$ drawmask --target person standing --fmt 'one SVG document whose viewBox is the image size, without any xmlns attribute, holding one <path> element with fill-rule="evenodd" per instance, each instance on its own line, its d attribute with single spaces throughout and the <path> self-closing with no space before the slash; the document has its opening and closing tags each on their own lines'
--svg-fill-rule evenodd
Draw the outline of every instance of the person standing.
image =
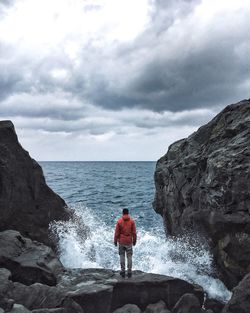
<svg viewBox="0 0 250 313">
<path fill-rule="evenodd" d="M 135 247 L 137 238 L 135 222 L 134 221 L 130 216 L 129 214 L 129 210 L 125 208 L 122 213 L 123 213 L 123 216 L 117 222 L 115 230 L 114 239 L 114 244 L 116 247 L 118 242 L 119 244 L 119 248 L 120 262 L 121 268 L 120 275 L 125 278 L 125 253 L 127 257 L 127 261 L 128 277 L 132 277 L 132 258 L 133 250 L 132 246 L 134 245 Z"/>
</svg>

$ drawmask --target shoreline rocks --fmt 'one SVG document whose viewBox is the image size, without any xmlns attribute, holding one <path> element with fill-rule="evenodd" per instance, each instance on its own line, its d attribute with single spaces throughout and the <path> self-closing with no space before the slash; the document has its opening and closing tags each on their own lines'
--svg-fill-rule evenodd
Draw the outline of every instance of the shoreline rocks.
<svg viewBox="0 0 250 313">
<path fill-rule="evenodd" d="M 0 231 L 11 229 L 17 230 L 23 235 L 32 239 L 54 247 L 54 243 L 49 239 L 49 225 L 52 220 L 67 220 L 70 214 L 63 199 L 53 192 L 46 184 L 41 167 L 35 160 L 31 159 L 27 151 L 24 150 L 18 141 L 14 126 L 11 121 L 0 121 L 0 213 Z"/>
<path fill-rule="evenodd" d="M 155 211 L 163 216 L 165 226 L 169 235 L 178 235 L 184 232 L 196 232 L 205 236 L 210 244 L 220 272 L 220 277 L 228 288 L 232 289 L 250 270 L 250 176 L 250 100 L 244 100 L 228 106 L 213 119 L 187 138 L 177 141 L 170 146 L 167 153 L 157 162 L 155 173 L 155 183 L 156 189 L 154 205 Z"/>
<path fill-rule="evenodd" d="M 119 272 L 103 269 L 76 269 L 72 270 L 66 269 L 57 276 L 57 286 L 50 286 L 43 284 L 35 283 L 28 286 L 21 282 L 12 282 L 12 274 L 9 270 L 0 268 L 0 285 L 0 298 L 4 298 L 6 303 L 11 301 L 12 305 L 16 304 L 21 305 L 33 312 L 46 312 L 45 310 L 65 309 L 63 312 L 110 313 L 128 304 L 136 305 L 142 311 L 149 310 L 148 305 L 156 303 L 160 301 L 164 302 L 166 309 L 172 310 L 181 297 L 187 294 L 196 299 L 201 307 L 204 300 L 204 294 L 203 290 L 200 286 L 191 284 L 183 280 L 162 275 L 144 273 L 139 271 L 135 271 L 132 278 L 121 278 Z"/>
<path fill-rule="evenodd" d="M 48 229 L 50 222 L 60 220 L 68 220 L 71 216 L 64 201 L 47 186 L 41 168 L 19 144 L 13 125 L 10 121 L 2 121 L 0 125 L 0 271 L 0 312 L 21 313 L 144 313 L 206 313 L 220 313 L 224 305 L 212 299 L 204 301 L 204 293 L 201 287 L 176 278 L 166 276 L 135 271 L 132 278 L 121 278 L 118 271 L 104 269 L 68 269 L 64 268 L 54 252 L 55 244 L 50 238 Z M 234 258 L 239 263 L 244 263 L 248 261 L 248 227 L 241 231 L 242 222 L 240 213 L 236 210 L 237 220 L 231 215 L 231 222 L 237 232 L 228 233 L 228 225 L 222 229 L 224 237 L 214 235 L 213 241 L 218 253 L 218 260 Z M 247 313 L 249 309 L 249 275 L 233 290 L 233 297 L 223 309 L 223 313 Z M 234 249 L 235 245 L 245 250 L 244 255 L 237 255 Z M 239 272 L 236 264 L 235 274 L 230 266 L 228 272 L 233 273 L 233 278 Z M 242 204 L 242 199 L 247 200 L 243 191 L 238 201 Z M 215 220 L 220 222 L 219 227 L 223 226 L 224 220 L 217 217 Z M 164 190 L 165 186 L 160 185 L 160 191 Z M 247 211 L 241 210 L 243 217 Z M 236 220 L 240 227 L 234 226 Z M 245 166 L 244 159 L 240 166 Z M 171 153 L 177 148 L 173 146 Z M 162 206 L 156 208 L 160 212 Z M 161 176 L 163 183 L 165 178 Z M 166 220 L 166 224 L 172 219 Z M 234 130 L 231 134 L 236 135 Z"/>
<path fill-rule="evenodd" d="M 0 232 L 0 266 L 11 271 L 11 280 L 17 282 L 21 282 L 26 285 L 30 285 L 37 282 L 51 286 L 56 285 L 56 274 L 63 270 L 63 266 L 51 248 L 46 246 L 43 244 L 32 240 L 28 238 L 24 238 L 19 232 L 11 230 Z"/>
</svg>

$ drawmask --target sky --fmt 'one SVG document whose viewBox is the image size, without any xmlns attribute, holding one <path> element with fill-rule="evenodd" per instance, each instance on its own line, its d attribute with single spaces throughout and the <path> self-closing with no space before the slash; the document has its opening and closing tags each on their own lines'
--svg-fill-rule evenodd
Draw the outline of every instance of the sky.
<svg viewBox="0 0 250 313">
<path fill-rule="evenodd" d="M 175 141 L 188 136 L 211 119 L 227 105 L 250 97 L 250 1 L 246 0 L 0 0 L 0 120 L 10 119 L 14 124 L 21 144 L 36 160 L 87 160 L 91 161 L 126 160 L 150 160 L 155 161 L 165 154 L 169 145 Z"/>
</svg>

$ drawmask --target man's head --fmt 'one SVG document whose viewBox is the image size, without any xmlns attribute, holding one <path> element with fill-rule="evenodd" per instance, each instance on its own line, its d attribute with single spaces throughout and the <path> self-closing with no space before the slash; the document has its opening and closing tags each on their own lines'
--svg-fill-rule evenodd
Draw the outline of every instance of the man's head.
<svg viewBox="0 0 250 313">
<path fill-rule="evenodd" d="M 125 208 L 124 208 L 122 212 L 123 212 L 123 215 L 125 215 L 129 214 L 129 210 Z"/>
</svg>

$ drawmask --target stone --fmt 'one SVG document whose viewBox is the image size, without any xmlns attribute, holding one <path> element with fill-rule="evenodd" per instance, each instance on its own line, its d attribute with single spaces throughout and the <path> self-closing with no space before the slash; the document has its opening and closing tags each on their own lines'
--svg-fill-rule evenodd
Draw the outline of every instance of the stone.
<svg viewBox="0 0 250 313">
<path fill-rule="evenodd" d="M 166 308 L 165 304 L 158 301 L 164 301 L 169 309 L 171 310 L 177 301 L 186 293 L 190 293 L 196 296 L 200 305 L 204 302 L 204 293 L 201 287 L 191 284 L 180 279 L 170 277 L 162 275 L 144 273 L 139 271 L 135 271 L 132 278 L 121 278 L 118 271 L 102 269 L 66 269 L 58 274 L 57 286 L 50 286 L 39 283 L 35 283 L 30 285 L 25 285 L 19 282 L 15 282 L 11 281 L 11 273 L 5 269 L 0 269 L 0 282 L 4 286 L 0 294 L 0 306 L 7 301 L 11 301 L 11 303 L 20 304 L 34 313 L 60 312 L 69 313 L 109 313 L 121 308 L 129 303 L 135 305 L 143 312 L 150 303 L 156 310 L 161 306 Z M 162 312 L 168 313 L 167 310 Z"/>
<path fill-rule="evenodd" d="M 66 312 L 64 308 L 55 308 L 53 309 L 40 309 L 32 310 L 32 313 L 64 313 Z"/>
<path fill-rule="evenodd" d="M 241 282 L 233 290 L 233 294 L 231 298 L 222 311 L 222 313 L 249 313 L 250 311 L 250 274 L 247 274 Z"/>
<path fill-rule="evenodd" d="M 28 152 L 23 149 L 19 142 L 13 125 L 11 121 L 0 121 L 0 231 L 11 229 L 17 230 L 24 236 L 51 246 L 55 247 L 55 243 L 50 239 L 49 232 L 49 224 L 55 220 L 66 220 L 71 216 L 63 199 L 53 192 L 46 184 L 42 169 L 38 163 L 29 156 Z"/>
<path fill-rule="evenodd" d="M 107 313 L 112 312 L 128 303 L 137 305 L 143 312 L 149 304 L 163 300 L 167 305 L 170 310 L 184 293 L 191 293 L 195 295 L 199 298 L 200 303 L 203 303 L 204 297 L 203 289 L 199 286 L 191 284 L 183 280 L 162 275 L 145 273 L 138 271 L 134 271 L 132 278 L 121 278 L 119 273 L 111 270 L 97 269 L 78 269 L 76 270 L 69 270 L 61 275 L 58 282 L 58 287 L 69 290 L 66 294 L 81 306 L 85 312 L 94 313 L 98 312 Z M 100 305 L 99 312 L 97 306 Z"/>
<path fill-rule="evenodd" d="M 204 302 L 204 306 L 206 310 L 212 310 L 213 312 L 214 313 L 221 313 L 222 310 L 225 304 L 226 303 L 223 303 L 215 299 L 206 298 Z"/>
<path fill-rule="evenodd" d="M 172 313 L 200 313 L 202 312 L 201 308 L 201 304 L 196 296 L 192 294 L 184 294 L 178 301 L 175 305 L 172 311 Z"/>
<path fill-rule="evenodd" d="M 32 310 L 32 313 L 65 313 L 65 309 L 63 308 L 55 308 L 53 309 L 40 309 Z"/>
<path fill-rule="evenodd" d="M 13 308 L 12 309 L 9 313 L 31 313 L 31 311 L 26 308 L 22 305 L 18 304 L 14 304 Z"/>
<path fill-rule="evenodd" d="M 213 119 L 187 138 L 177 141 L 170 146 L 167 153 L 157 163 L 155 173 L 155 180 L 156 192 L 153 206 L 156 212 L 162 215 L 167 233 L 171 235 L 177 235 L 189 232 L 198 232 L 206 237 L 211 247 L 220 271 L 221 278 L 228 288 L 233 288 L 250 270 L 250 193 L 250 181 L 249 177 L 250 169 L 250 100 L 245 100 L 228 106 Z"/>
<path fill-rule="evenodd" d="M 11 272 L 5 268 L 0 268 L 0 294 L 3 294 L 10 288 L 11 284 L 10 280 L 9 280 L 11 277 Z M 1 254 L 1 250 L 0 252 Z"/>
<path fill-rule="evenodd" d="M 141 312 L 140 308 L 136 305 L 132 304 L 126 304 L 128 305 L 124 305 L 123 307 L 117 309 L 112 313 L 141 313 Z"/>
<path fill-rule="evenodd" d="M 28 285 L 38 282 L 49 285 L 56 285 L 56 274 L 63 270 L 63 266 L 55 254 L 50 247 L 48 247 L 41 243 L 33 241 L 31 239 L 23 237 L 19 232 L 12 230 L 8 230 L 6 231 L 0 232 L 0 266 L 7 268 L 11 273 L 11 277 L 12 281 L 17 281 L 22 283 Z"/>
<path fill-rule="evenodd" d="M 166 303 L 162 300 L 154 304 L 150 304 L 146 307 L 146 311 L 145 309 L 144 313 L 171 313 L 167 308 Z"/>
</svg>

